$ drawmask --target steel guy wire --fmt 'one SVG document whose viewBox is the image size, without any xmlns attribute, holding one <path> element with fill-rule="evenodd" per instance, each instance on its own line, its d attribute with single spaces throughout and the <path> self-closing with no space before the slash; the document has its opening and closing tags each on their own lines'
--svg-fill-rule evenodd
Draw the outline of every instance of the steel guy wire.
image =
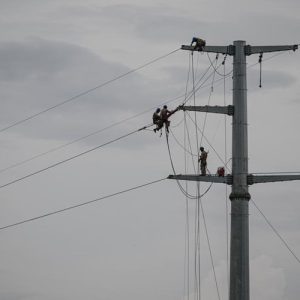
<svg viewBox="0 0 300 300">
<path fill-rule="evenodd" d="M 201 201 L 200 198 L 200 182 L 196 182 L 196 188 L 197 186 L 196 195 L 197 199 L 196 203 L 195 218 L 195 251 L 194 255 L 195 263 L 194 267 L 195 277 L 195 283 L 196 281 L 195 290 L 197 295 L 197 299 L 201 300 L 201 271 L 200 238 L 200 213 L 199 211 L 200 207 L 199 202 Z M 193 100 L 194 106 L 196 106 L 195 85 L 195 76 L 193 56 L 193 52 L 191 53 L 192 61 L 192 82 Z M 199 145 L 198 142 L 198 135 L 197 124 L 197 115 L 195 110 L 194 114 L 195 118 L 195 123 L 196 145 L 196 150 L 198 154 L 198 152 Z M 199 163 L 197 163 L 197 174 L 199 174 Z M 198 160 L 198 155 L 197 156 L 197 162 Z"/>
<path fill-rule="evenodd" d="M 51 149 L 42 153 L 36 155 L 24 160 L 11 165 L 2 169 L 0 169 L 0 173 L 21 165 L 22 165 L 35 159 L 43 156 L 61 149 L 68 146 L 92 136 L 111 128 L 138 117 L 153 110 L 156 106 L 151 108 L 132 116 L 107 126 L 101 129 L 95 131 L 87 135 L 86 135 L 74 140 L 67 143 Z M 158 105 L 168 104 L 182 98 L 184 96 L 186 100 L 186 94 L 184 94 L 172 99 L 165 101 Z M 191 92 L 188 93 L 191 94 Z"/>
<path fill-rule="evenodd" d="M 179 142 L 174 133 L 171 129 L 170 131 L 176 143 L 187 153 L 194 157 L 198 157 L 198 154 L 195 154 L 191 152 L 187 149 L 186 148 L 186 147 Z"/>
<path fill-rule="evenodd" d="M 216 150 L 211 144 L 205 135 L 203 133 L 203 138 L 205 139 L 208 144 L 213 150 L 219 159 L 224 165 L 228 170 L 227 164 L 223 161 L 223 160 Z M 187 112 L 188 117 L 192 120 L 191 121 L 195 123 L 194 121 L 188 113 Z M 200 132 L 202 131 L 198 128 L 200 131 Z"/>
<path fill-rule="evenodd" d="M 174 174 L 175 176 L 176 174 L 176 172 L 172 157 L 170 148 L 169 143 L 168 137 L 166 135 L 167 146 L 170 160 L 172 169 Z M 197 199 L 197 196 L 194 196 L 186 192 L 182 186 L 181 185 L 179 181 L 179 180 L 176 179 L 176 181 L 179 187 L 183 194 L 189 198 L 190 199 Z M 210 189 L 211 185 L 208 188 L 201 196 L 204 196 Z"/>
<path fill-rule="evenodd" d="M 210 241 L 208 231 L 205 214 L 204 211 L 202 200 L 203 199 L 199 198 L 199 203 L 201 207 L 202 217 L 205 230 L 206 237 L 208 245 L 210 256 L 213 271 L 214 279 L 215 283 L 218 297 L 219 300 L 221 299 L 220 296 L 219 288 L 216 275 L 213 257 Z M 211 88 L 210 95 L 209 93 L 208 104 L 206 105 L 209 105 L 211 98 L 211 94 L 212 96 L 214 82 L 215 78 L 215 74 L 217 73 L 217 69 L 212 63 L 212 65 L 214 69 L 214 74 L 212 79 Z M 206 113 L 201 136 L 200 145 L 202 142 L 204 133 L 206 125 L 207 117 L 207 113 Z M 217 65 L 218 56 L 216 58 L 216 62 L 215 62 Z M 197 127 L 197 124 L 196 120 L 195 118 L 195 123 Z M 200 183 L 199 185 L 199 191 L 200 189 Z M 209 57 L 210 63 L 211 61 Z"/>
<path fill-rule="evenodd" d="M 49 111 L 75 100 L 92 92 L 120 79 L 141 69 L 162 59 L 167 57 L 172 54 L 180 50 L 180 48 L 177 49 L 172 51 L 166 54 L 152 60 L 136 68 L 130 70 L 124 73 L 102 83 L 96 86 L 69 98 L 59 103 L 48 108 L 38 112 L 21 120 L 15 122 L 1 129 L 0 128 L 0 133 L 18 125 L 19 125 L 36 117 Z"/>
<path fill-rule="evenodd" d="M 202 197 L 200 193 L 200 182 L 197 182 L 197 193 L 198 197 L 197 202 L 197 219 L 196 230 L 197 234 L 196 243 L 198 251 L 196 251 L 196 256 L 198 253 L 198 270 L 199 298 L 201 298 L 201 284 L 200 280 L 201 276 L 200 271 L 200 263 L 201 259 L 200 254 L 200 210 L 202 214 L 203 222 L 205 228 L 205 232 L 209 250 L 211 262 L 213 270 L 214 278 L 217 292 L 218 298 L 220 300 L 220 295 L 215 270 L 213 258 L 207 226 L 204 210 L 202 201 Z M 195 125 L 196 133 L 197 147 L 197 151 L 199 151 L 198 132 L 197 119 L 197 115 L 195 111 Z M 214 70 L 211 89 L 208 100 L 208 104 L 209 104 L 211 96 L 213 89 L 213 85 L 215 77 L 216 69 L 212 64 Z M 204 122 L 200 144 L 202 143 L 206 122 L 206 117 Z M 195 95 L 194 82 L 193 80 L 194 100 L 194 106 L 195 104 Z M 218 60 L 218 56 L 217 54 L 215 61 L 216 65 Z M 198 165 L 198 175 L 200 171 L 199 166 L 199 162 Z M 195 71 L 192 68 L 193 76 Z M 195 274 L 197 275 L 197 271 Z M 192 67 L 193 68 L 193 64 Z"/>
<path fill-rule="evenodd" d="M 166 180 L 166 178 L 161 178 L 163 179 L 160 179 L 143 184 L 127 189 L 108 195 L 95 199 L 78 204 L 61 209 L 47 213 L 31 218 L 27 219 L 14 223 L 0 227 L 0 230 L 2 230 L 21 225 L 25 223 L 32 222 L 32 221 L 47 217 L 64 212 L 87 205 L 106 199 L 112 197 L 129 192 L 129 191 L 136 190 L 140 188 L 148 186 L 162 181 Z"/>
<path fill-rule="evenodd" d="M 190 268 L 189 264 L 190 260 L 190 243 L 189 239 L 190 237 L 189 226 L 190 228 L 189 221 L 189 203 L 188 198 L 189 197 L 185 196 L 186 212 L 186 222 L 185 241 L 186 246 L 185 249 L 185 253 L 187 253 L 187 254 L 184 261 L 186 266 L 184 269 L 187 273 L 186 279 L 187 277 L 187 290 L 185 294 L 187 294 L 187 300 L 189 300 L 190 279 Z M 186 132 L 186 116 L 184 112 L 184 148 L 186 148 L 186 139 L 187 141 Z M 184 154 L 185 174 L 187 174 L 187 152 L 184 152 Z M 185 189 L 188 193 L 188 181 L 185 181 Z"/>
<path fill-rule="evenodd" d="M 251 203 L 253 203 L 253 204 L 265 220 L 266 222 L 277 236 L 283 243 L 288 250 L 297 261 L 299 263 L 300 263 L 300 259 L 298 257 L 291 248 L 285 240 L 279 233 L 276 229 L 267 218 L 260 208 L 257 205 L 254 201 L 255 200 L 251 199 Z"/>
<path fill-rule="evenodd" d="M 217 68 L 213 65 L 213 62 L 210 57 L 208 52 L 207 51 L 207 55 L 210 62 L 215 71 L 219 76 L 224 77 L 225 77 L 233 73 L 233 70 L 232 70 L 226 74 L 222 74 L 218 72 Z M 223 65 L 223 62 L 222 63 Z"/>
<path fill-rule="evenodd" d="M 105 127 L 87 135 L 81 137 L 72 141 L 49 150 L 31 157 L 22 161 L 16 163 L 2 169 L 0 169 L 0 173 L 18 166 L 31 161 L 35 159 L 56 151 L 61 149 L 65 147 L 80 141 L 92 136 L 106 130 L 130 120 L 135 118 L 141 115 L 149 112 L 155 108 L 151 108 L 135 115 L 112 124 Z M 183 97 L 185 97 L 185 99 L 184 103 L 188 101 L 191 97 L 192 95 L 192 91 L 190 91 L 188 97 L 185 93 L 185 95 L 181 95 L 173 99 L 164 102 L 161 104 L 169 103 L 173 102 Z M 200 80 L 204 78 L 204 77 L 211 67 L 210 65 L 202 77 L 199 79 L 196 85 L 200 83 Z M 269 60 L 279 55 L 284 54 L 283 51 L 282 53 L 278 53 L 274 55 L 269 58 L 266 58 L 265 61 Z M 196 88 L 196 92 L 200 90 L 200 89 L 208 86 L 210 85 L 203 85 L 202 83 L 202 85 Z M 219 79 L 214 82 L 220 82 L 221 80 L 225 80 L 225 78 L 223 79 Z M 256 63 L 248 67 L 249 68 L 254 66 L 258 64 L 259 63 Z M 204 83 L 213 75 L 211 74 L 205 81 Z M 226 75 L 226 79 L 230 78 Z"/>
<path fill-rule="evenodd" d="M 213 68 L 214 68 L 214 72 L 211 84 L 211 87 L 208 99 L 208 101 L 207 105 L 211 104 L 210 103 L 211 97 L 213 92 L 213 88 L 215 79 L 215 75 L 217 71 L 216 67 L 212 64 Z M 200 144 L 202 144 L 203 136 L 203 135 L 205 131 L 207 119 L 208 114 L 206 111 L 204 121 L 202 129 L 202 134 L 200 142 Z M 218 57 L 217 59 L 216 57 L 216 65 L 217 63 Z M 199 154 L 199 149 L 197 149 L 197 150 Z M 196 124 L 198 123 L 196 122 L 195 122 Z"/>
<path fill-rule="evenodd" d="M 226 183 L 225 188 L 225 207 L 226 215 L 225 219 L 226 231 L 226 266 L 227 270 L 226 271 L 228 295 L 228 300 L 229 298 L 230 283 L 229 278 L 229 218 L 228 197 L 228 187 Z M 226 165 L 228 164 L 227 151 L 227 116 L 228 115 L 224 114 L 224 158 Z M 224 73 L 223 88 L 223 100 L 224 106 L 227 106 L 226 97 L 226 80 L 225 76 L 226 72 L 226 57 L 225 55 L 223 66 Z"/>
<path fill-rule="evenodd" d="M 96 150 L 112 143 L 122 139 L 140 131 L 144 130 L 149 127 L 154 125 L 152 124 L 145 126 L 137 130 L 135 130 L 119 137 L 107 142 L 87 150 L 82 152 L 78 154 L 58 162 L 37 171 L 31 173 L 22 177 L 18 178 L 0 186 L 0 189 L 18 182 L 38 174 L 53 168 L 67 162 Z"/>
</svg>

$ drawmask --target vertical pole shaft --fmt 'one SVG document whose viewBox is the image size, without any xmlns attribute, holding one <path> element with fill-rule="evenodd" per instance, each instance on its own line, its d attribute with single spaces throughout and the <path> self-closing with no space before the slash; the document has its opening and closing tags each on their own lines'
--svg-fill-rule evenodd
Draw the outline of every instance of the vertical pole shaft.
<svg viewBox="0 0 300 300">
<path fill-rule="evenodd" d="M 230 274 L 230 300 L 249 300 L 249 231 L 248 208 L 248 204 L 250 197 L 248 190 L 247 180 L 248 170 L 248 148 L 247 125 L 247 93 L 246 66 L 245 41 L 234 41 L 235 51 L 233 61 L 233 101 L 234 109 L 232 139 L 232 170 L 233 180 L 232 191 L 230 195 L 231 205 L 231 229 Z"/>
</svg>

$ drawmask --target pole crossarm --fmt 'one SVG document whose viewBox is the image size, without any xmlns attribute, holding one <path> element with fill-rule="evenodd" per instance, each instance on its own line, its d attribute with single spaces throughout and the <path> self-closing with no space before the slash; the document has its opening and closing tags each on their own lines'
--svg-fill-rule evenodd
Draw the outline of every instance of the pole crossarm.
<svg viewBox="0 0 300 300">
<path fill-rule="evenodd" d="M 260 53 L 272 52 L 285 51 L 290 51 L 288 50 L 296 51 L 298 48 L 298 44 L 293 44 L 295 45 L 281 45 L 275 46 L 277 45 L 271 46 L 256 46 L 246 45 L 245 48 L 245 55 L 249 56 L 250 55 Z M 235 53 L 235 47 L 234 45 L 224 46 L 205 46 L 200 48 L 198 47 L 187 45 L 182 45 L 181 48 L 183 50 L 206 52 L 220 53 L 230 55 L 234 55 Z"/>
<path fill-rule="evenodd" d="M 300 180 L 300 175 L 253 175 L 251 174 L 247 176 L 248 185 L 252 185 L 258 183 L 281 182 L 279 181 L 289 181 Z"/>
<path fill-rule="evenodd" d="M 225 46 L 206 46 L 199 48 L 198 48 L 194 46 L 186 45 L 182 45 L 181 48 L 183 50 L 196 51 L 205 52 L 222 53 L 220 54 L 234 55 L 235 51 L 235 47 L 233 45 Z"/>
<path fill-rule="evenodd" d="M 261 53 L 272 52 L 285 51 L 292 50 L 294 51 L 298 49 L 298 45 L 296 44 L 292 45 L 287 45 L 269 46 L 256 46 L 246 45 L 245 48 L 245 54 L 249 56 L 249 55 L 254 54 Z"/>
<path fill-rule="evenodd" d="M 180 174 L 176 175 L 170 175 L 166 178 L 171 179 L 179 180 L 194 181 L 208 182 L 217 183 L 222 183 L 230 185 L 232 184 L 232 176 L 230 175 L 224 176 L 208 175 L 204 176 L 198 175 L 185 175 Z"/>
<path fill-rule="evenodd" d="M 207 106 L 181 106 L 178 108 L 179 110 L 188 111 L 196 111 L 210 113 L 214 113 L 231 115 L 231 117 L 234 113 L 234 109 L 233 105 L 223 106 L 211 106 L 205 105 Z"/>
</svg>

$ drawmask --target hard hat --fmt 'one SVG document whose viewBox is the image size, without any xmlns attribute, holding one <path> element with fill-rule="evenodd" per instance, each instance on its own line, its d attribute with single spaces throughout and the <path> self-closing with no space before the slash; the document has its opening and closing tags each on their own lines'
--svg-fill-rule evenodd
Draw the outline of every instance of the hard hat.
<svg viewBox="0 0 300 300">
<path fill-rule="evenodd" d="M 160 108 L 157 108 L 156 111 L 157 113 L 160 112 Z"/>
<path fill-rule="evenodd" d="M 165 105 L 162 107 L 166 109 L 167 107 L 167 105 Z"/>
<path fill-rule="evenodd" d="M 201 146 L 200 149 L 202 151 L 204 151 L 204 147 Z"/>
</svg>

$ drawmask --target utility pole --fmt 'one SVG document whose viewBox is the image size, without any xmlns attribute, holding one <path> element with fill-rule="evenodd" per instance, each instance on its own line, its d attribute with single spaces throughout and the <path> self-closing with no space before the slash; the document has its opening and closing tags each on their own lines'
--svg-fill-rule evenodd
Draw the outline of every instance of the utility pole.
<svg viewBox="0 0 300 300">
<path fill-rule="evenodd" d="M 233 45 L 225 46 L 206 46 L 205 44 L 200 47 L 184 45 L 180 48 L 183 50 L 219 53 L 233 56 L 233 104 L 225 107 L 219 106 L 184 106 L 179 109 L 190 111 L 195 111 L 226 114 L 233 117 L 232 126 L 232 173 L 222 177 L 218 177 L 214 175 L 201 176 L 199 175 L 169 175 L 169 179 L 211 182 L 228 184 L 232 186 L 231 193 L 229 197 L 231 201 L 231 229 L 230 252 L 230 289 L 229 294 L 230 300 L 250 300 L 249 287 L 249 215 L 248 208 L 250 197 L 248 186 L 257 183 L 296 180 L 300 180 L 300 175 L 266 175 L 262 176 L 254 175 L 248 173 L 248 141 L 247 118 L 247 80 L 246 57 L 253 54 L 262 54 L 266 52 L 285 51 L 298 49 L 298 45 L 268 46 L 254 46 L 246 45 L 246 41 L 234 41 Z"/>
</svg>

